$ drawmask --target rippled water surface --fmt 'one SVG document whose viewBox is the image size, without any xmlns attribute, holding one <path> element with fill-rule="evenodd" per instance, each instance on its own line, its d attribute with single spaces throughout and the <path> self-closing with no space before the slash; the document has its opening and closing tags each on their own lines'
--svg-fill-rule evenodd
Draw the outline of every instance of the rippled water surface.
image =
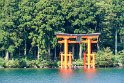
<svg viewBox="0 0 124 83">
<path fill-rule="evenodd" d="M 78 69 L 68 70 L 51 69 L 0 69 L 0 83 L 124 83 L 124 69 L 110 68 L 103 68 L 105 69 L 89 70 Z"/>
</svg>

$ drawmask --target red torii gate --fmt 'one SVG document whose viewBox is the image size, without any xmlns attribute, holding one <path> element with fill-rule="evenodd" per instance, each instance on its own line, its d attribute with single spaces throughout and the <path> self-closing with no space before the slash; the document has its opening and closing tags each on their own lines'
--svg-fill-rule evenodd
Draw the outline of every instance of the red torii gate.
<svg viewBox="0 0 124 83">
<path fill-rule="evenodd" d="M 68 44 L 71 43 L 86 43 L 87 45 L 87 53 L 88 54 L 84 53 L 84 67 L 87 68 L 95 68 L 95 53 L 94 55 L 91 51 L 91 44 L 93 43 L 97 43 L 98 42 L 98 38 L 100 34 L 101 33 L 86 34 L 73 34 L 61 33 L 57 33 L 56 36 L 58 38 L 63 40 L 59 40 L 58 43 L 64 43 L 64 53 L 60 53 L 61 55 L 61 68 L 64 69 L 72 68 L 72 53 L 69 53 L 68 50 Z"/>
</svg>

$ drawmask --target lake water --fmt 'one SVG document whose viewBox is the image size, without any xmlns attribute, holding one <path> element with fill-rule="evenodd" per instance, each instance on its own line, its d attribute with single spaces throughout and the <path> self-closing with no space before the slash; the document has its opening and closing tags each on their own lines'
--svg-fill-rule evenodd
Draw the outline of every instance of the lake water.
<svg viewBox="0 0 124 83">
<path fill-rule="evenodd" d="M 67 70 L 51 69 L 0 69 L 0 83 L 124 83 L 124 69 L 110 68 L 102 68 L 104 69 L 90 70 L 76 69 L 71 70 Z"/>
</svg>

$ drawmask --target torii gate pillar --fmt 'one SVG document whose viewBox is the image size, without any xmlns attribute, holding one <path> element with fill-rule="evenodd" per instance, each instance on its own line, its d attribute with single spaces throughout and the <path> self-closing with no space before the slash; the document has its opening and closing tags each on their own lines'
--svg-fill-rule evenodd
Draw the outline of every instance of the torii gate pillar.
<svg viewBox="0 0 124 83">
<path fill-rule="evenodd" d="M 65 40 L 63 40 L 64 42 L 64 53 L 60 53 L 61 57 L 61 68 L 64 69 L 72 68 L 72 53 L 68 53 L 68 45 L 69 41 L 67 37 L 62 38 Z"/>
</svg>

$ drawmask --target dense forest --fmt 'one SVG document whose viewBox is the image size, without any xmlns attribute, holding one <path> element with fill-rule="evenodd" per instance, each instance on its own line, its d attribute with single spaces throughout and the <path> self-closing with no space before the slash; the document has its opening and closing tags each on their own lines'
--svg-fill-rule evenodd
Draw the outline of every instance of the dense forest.
<svg viewBox="0 0 124 83">
<path fill-rule="evenodd" d="M 69 33 L 73 34 L 74 33 L 79 33 L 83 34 L 92 33 L 101 33 L 97 47 L 97 56 L 98 54 L 97 60 L 97 64 L 106 66 L 108 64 L 112 63 L 112 65 L 115 64 L 120 63 L 124 63 L 124 50 L 123 52 L 124 46 L 124 1 L 122 0 L 0 0 L 0 58 L 0 65 L 7 67 L 15 67 L 19 66 L 20 67 L 25 67 L 28 63 L 28 66 L 32 67 L 32 65 L 52 65 L 56 63 L 53 63 L 61 59 L 60 58 L 59 52 L 63 50 L 63 45 L 57 43 L 57 39 L 55 35 L 56 32 Z M 83 50 L 85 49 L 84 43 L 80 45 L 70 45 L 69 49 L 74 51 L 74 60 L 79 58 L 82 59 L 79 55 L 80 50 Z M 76 62 L 80 62 L 76 64 L 83 64 L 79 61 L 81 60 L 76 60 Z M 117 60 L 120 58 L 122 60 Z M 80 47 L 84 48 L 80 49 Z M 116 56 L 113 55 L 118 55 Z"/>
</svg>

